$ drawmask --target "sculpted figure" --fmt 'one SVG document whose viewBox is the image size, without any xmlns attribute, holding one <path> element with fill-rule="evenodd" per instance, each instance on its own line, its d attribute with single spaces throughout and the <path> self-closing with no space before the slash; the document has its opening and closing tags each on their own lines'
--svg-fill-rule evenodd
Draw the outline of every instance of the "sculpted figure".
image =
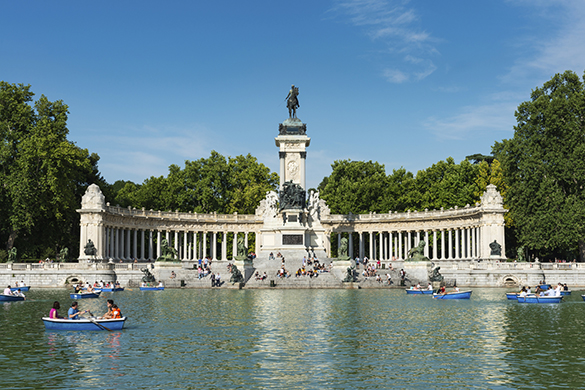
<svg viewBox="0 0 585 390">
<path fill-rule="evenodd" d="M 493 242 L 489 244 L 491 251 L 490 255 L 495 256 L 501 256 L 501 246 L 495 239 Z"/>
<path fill-rule="evenodd" d="M 18 248 L 14 247 L 8 251 L 8 262 L 12 263 L 16 261 L 17 255 L 17 249 Z"/>
<path fill-rule="evenodd" d="M 408 256 L 407 261 L 428 261 L 430 260 L 428 258 L 424 256 L 424 254 L 425 241 L 421 240 L 417 246 L 412 248 L 408 251 Z"/>
<path fill-rule="evenodd" d="M 340 239 L 340 245 L 338 257 L 340 259 L 349 259 L 348 252 L 348 239 L 344 237 Z"/>
<path fill-rule="evenodd" d="M 293 85 L 292 85 L 290 90 L 286 98 L 287 102 L 287 106 L 289 113 L 289 118 L 296 118 L 296 109 L 300 107 L 298 100 L 299 91 L 298 88 Z"/>
<path fill-rule="evenodd" d="M 68 257 L 68 248 L 66 247 L 62 249 L 59 254 L 59 260 L 62 262 L 66 261 Z"/>
<path fill-rule="evenodd" d="M 353 267 L 348 267 L 346 270 L 346 275 L 344 279 L 343 278 L 343 282 L 354 282 L 355 280 L 355 267 L 351 266 Z"/>
<path fill-rule="evenodd" d="M 175 259 L 177 254 L 175 248 L 169 246 L 168 242 L 164 237 L 161 241 L 161 256 L 156 260 L 159 261 L 170 261 Z"/>
<path fill-rule="evenodd" d="M 84 253 L 89 256 L 94 256 L 97 254 L 97 250 L 94 245 L 91 239 L 90 238 L 84 248 Z"/>
<path fill-rule="evenodd" d="M 245 245 L 245 241 L 243 236 L 239 236 L 237 240 L 237 255 L 236 259 L 239 260 L 243 260 L 247 258 L 247 249 Z"/>
<path fill-rule="evenodd" d="M 239 270 L 235 264 L 231 264 L 230 267 L 229 265 L 231 274 L 230 281 L 232 284 L 236 283 L 240 283 L 244 282 L 244 278 Z"/>
<path fill-rule="evenodd" d="M 430 282 L 439 282 L 443 281 L 444 277 L 439 273 L 440 268 L 439 266 L 435 266 L 433 262 L 430 269 L 428 277 Z"/>
<path fill-rule="evenodd" d="M 142 281 L 146 283 L 153 283 L 155 282 L 155 278 L 154 275 L 152 275 L 148 269 L 149 268 L 144 268 L 140 271 L 143 272 L 144 276 L 142 277 Z"/>
</svg>

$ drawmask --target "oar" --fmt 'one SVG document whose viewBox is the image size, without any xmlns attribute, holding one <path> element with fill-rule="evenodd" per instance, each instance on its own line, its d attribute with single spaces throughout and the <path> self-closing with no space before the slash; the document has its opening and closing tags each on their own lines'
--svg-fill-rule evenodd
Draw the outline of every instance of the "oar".
<svg viewBox="0 0 585 390">
<path fill-rule="evenodd" d="M 93 323 L 99 327 L 103 329 L 111 332 L 112 330 L 99 323 L 92 318 L 90 317 L 89 320 Z M 92 316 L 94 315 L 90 312 L 89 311 L 90 316 L 94 317 Z"/>
</svg>

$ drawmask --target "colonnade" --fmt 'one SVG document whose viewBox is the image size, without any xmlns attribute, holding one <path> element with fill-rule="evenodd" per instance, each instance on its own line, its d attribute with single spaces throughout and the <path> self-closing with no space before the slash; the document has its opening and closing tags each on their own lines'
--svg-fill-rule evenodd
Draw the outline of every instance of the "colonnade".
<svg viewBox="0 0 585 390">
<path fill-rule="evenodd" d="M 161 242 L 165 238 L 169 246 L 175 249 L 178 260 L 196 260 L 207 257 L 213 260 L 228 260 L 228 242 L 231 241 L 232 249 L 229 257 L 231 261 L 237 254 L 237 237 L 244 237 L 244 245 L 248 248 L 249 240 L 255 240 L 256 232 L 226 231 L 197 231 L 177 230 L 128 228 L 109 226 L 104 227 L 103 253 L 105 258 L 116 260 L 135 260 L 143 261 L 148 260 L 155 261 L 161 254 Z"/>
<path fill-rule="evenodd" d="M 371 231 L 363 232 L 339 231 L 331 233 L 337 235 L 337 253 L 339 253 L 342 237 L 348 238 L 348 253 L 352 258 L 357 256 L 362 259 L 367 256 L 370 260 L 403 260 L 407 258 L 409 250 L 417 246 L 422 239 L 425 243 L 424 255 L 432 260 L 475 259 L 480 257 L 480 245 L 481 239 L 479 226 L 468 227 L 410 231 L 411 230 L 391 231 Z"/>
</svg>

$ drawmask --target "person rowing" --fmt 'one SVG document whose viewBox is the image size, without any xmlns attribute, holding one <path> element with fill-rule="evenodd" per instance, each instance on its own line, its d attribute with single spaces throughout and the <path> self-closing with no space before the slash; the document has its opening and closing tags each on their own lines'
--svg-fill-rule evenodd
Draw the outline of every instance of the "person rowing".
<svg viewBox="0 0 585 390">
<path fill-rule="evenodd" d="M 79 320 L 79 315 L 84 314 L 89 312 L 90 311 L 86 310 L 82 312 L 79 311 L 78 307 L 78 303 L 75 301 L 74 301 L 68 311 L 68 319 L 73 320 Z"/>
</svg>

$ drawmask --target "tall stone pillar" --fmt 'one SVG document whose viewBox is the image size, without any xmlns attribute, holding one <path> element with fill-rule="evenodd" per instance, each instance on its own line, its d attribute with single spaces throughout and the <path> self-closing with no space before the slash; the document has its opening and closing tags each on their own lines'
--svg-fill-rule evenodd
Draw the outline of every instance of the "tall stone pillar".
<svg viewBox="0 0 585 390">
<path fill-rule="evenodd" d="M 352 259 L 354 258 L 353 241 L 353 232 L 349 232 L 349 252 L 348 252 L 350 259 Z"/>
</svg>

